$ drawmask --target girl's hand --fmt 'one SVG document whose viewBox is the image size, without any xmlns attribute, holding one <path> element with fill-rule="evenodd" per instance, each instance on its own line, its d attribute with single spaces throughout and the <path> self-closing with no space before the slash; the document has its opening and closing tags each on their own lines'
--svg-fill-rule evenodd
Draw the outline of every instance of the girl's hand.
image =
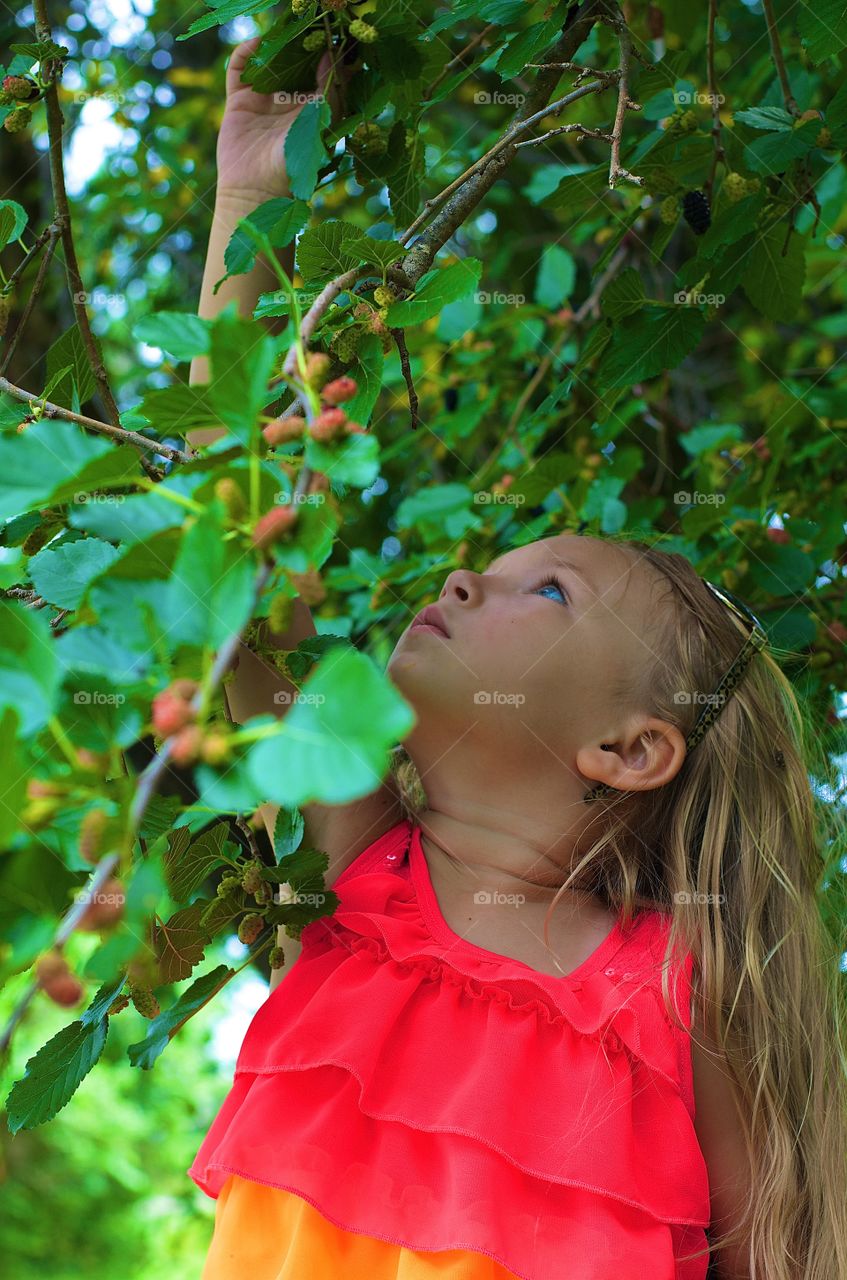
<svg viewBox="0 0 847 1280">
<path fill-rule="evenodd" d="M 287 134 L 306 102 L 274 102 L 274 93 L 259 93 L 241 81 L 241 71 L 260 43 L 260 35 L 236 45 L 232 52 L 226 72 L 226 106 L 217 141 L 218 194 L 255 196 L 261 200 L 290 195 L 285 166 L 284 148 Z M 349 67 L 341 67 L 338 53 L 334 52 L 336 68 L 326 95 L 335 119 L 341 106 L 338 93 L 339 75 L 343 83 L 349 75 Z M 315 91 L 323 94 L 331 71 L 331 54 L 326 50 L 318 64 Z"/>
</svg>

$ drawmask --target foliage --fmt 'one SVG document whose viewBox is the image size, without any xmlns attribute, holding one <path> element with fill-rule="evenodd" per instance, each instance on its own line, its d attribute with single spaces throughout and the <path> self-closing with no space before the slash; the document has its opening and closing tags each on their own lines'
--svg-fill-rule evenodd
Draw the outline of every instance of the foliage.
<svg viewBox="0 0 847 1280">
<path fill-rule="evenodd" d="M 2 811 L 3 979 L 18 979 L 63 944 L 83 913 L 70 899 L 118 876 L 126 901 L 79 972 L 86 1009 L 33 1052 L 6 1100 L 13 1133 L 52 1119 L 113 1044 L 113 1019 L 148 1018 L 120 1043 L 142 1077 L 238 971 L 209 962 L 213 947 L 258 913 L 263 930 L 246 963 L 264 956 L 277 923 L 295 933 L 338 903 L 322 890 L 327 854 L 304 847 L 299 805 L 350 800 L 373 791 L 414 718 L 381 670 L 395 637 L 453 566 L 481 567 L 502 548 L 566 529 L 639 529 L 751 601 L 803 696 L 814 706 L 833 761 L 846 742 L 833 697 L 844 688 L 845 534 L 841 484 L 847 393 L 836 349 L 844 337 L 845 17 L 801 6 L 767 34 L 763 17 L 742 6 L 730 26 L 693 6 L 656 7 L 602 5 L 496 3 L 394 9 L 376 0 L 340 8 L 232 0 L 191 21 L 160 8 L 151 26 L 177 25 L 176 49 L 252 14 L 263 35 L 243 77 L 260 93 L 309 94 L 329 29 L 335 58 L 351 54 L 340 112 L 320 96 L 305 102 L 284 143 L 292 194 L 261 200 L 231 236 L 226 273 L 245 274 L 263 251 L 279 279 L 247 319 L 230 307 L 203 321 L 188 306 L 178 225 L 189 214 L 197 246 L 213 180 L 210 122 L 219 119 L 220 62 L 166 76 L 181 92 L 167 112 L 149 112 L 128 166 L 115 158 L 70 205 L 56 181 L 67 70 L 108 86 L 105 62 L 81 57 L 69 32 L 28 45 L 9 39 L 3 74 L 33 79 L 31 132 L 49 138 L 58 224 L 11 198 L 0 202 L 4 298 L 20 311 L 37 292 L 34 262 L 60 247 L 70 264 L 79 212 L 87 219 L 72 321 L 52 340 L 41 375 L 0 365 L 1 585 L 0 706 L 8 794 Z M 298 575 L 322 584 L 321 635 L 283 657 L 302 696 L 283 718 L 263 714 L 234 729 L 223 717 L 222 684 L 237 644 L 279 599 L 298 595 Z M 346 413 L 366 430 L 325 439 L 312 427 L 322 410 L 316 351 L 357 382 Z M 246 818 L 268 799 L 282 805 L 272 860 L 262 858 Z M 272 447 L 261 429 L 295 408 L 308 420 L 303 439 Z M 263 885 L 290 884 L 297 899 L 270 905 L 240 883 L 258 855 Z M 186 431 L 222 425 L 227 436 L 197 453 L 185 447 Z M 81 279 L 123 296 L 124 314 L 111 320 Z M 183 365 L 197 355 L 209 357 L 209 382 L 190 386 Z M 296 244 L 296 276 L 290 280 L 273 251 Z M 167 266 L 153 280 L 142 265 L 158 244 Z M 122 59 L 128 100 L 143 83 Z M 164 718 L 185 716 L 183 738 Z M 131 101 L 117 115 L 131 127 Z"/>
</svg>

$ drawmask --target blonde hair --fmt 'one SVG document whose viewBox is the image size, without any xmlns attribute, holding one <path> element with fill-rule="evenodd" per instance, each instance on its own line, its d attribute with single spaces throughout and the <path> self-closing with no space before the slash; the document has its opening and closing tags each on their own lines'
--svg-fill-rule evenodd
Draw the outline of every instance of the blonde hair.
<svg viewBox="0 0 847 1280">
<path fill-rule="evenodd" d="M 835 777 L 814 726 L 771 652 L 756 653 L 723 709 L 671 782 L 655 790 L 616 793 L 592 802 L 590 826 L 599 830 L 554 899 L 573 884 L 590 884 L 626 926 L 639 909 L 662 910 L 672 917 L 661 982 L 667 1011 L 680 1026 L 668 993 L 668 964 L 688 950 L 693 952 L 692 997 L 700 1002 L 700 1019 L 724 1058 L 743 1104 L 742 1125 L 753 1174 L 737 1230 L 710 1238 L 710 1252 L 750 1237 L 750 1280 L 842 1280 L 847 1274 L 847 1053 L 844 980 L 839 963 L 847 946 L 844 924 L 835 910 L 824 911 L 823 892 L 846 851 L 844 806 L 819 794 Z M 703 705 L 696 700 L 676 701 L 677 691 L 713 691 L 743 644 L 746 628 L 708 588 L 685 557 L 624 534 L 605 539 L 634 552 L 639 563 L 652 568 L 670 606 L 673 623 L 650 636 L 651 655 L 621 693 L 628 707 L 662 718 L 688 736 Z M 401 746 L 392 763 L 405 815 L 413 822 L 425 807 L 426 795 L 412 760 Z"/>
</svg>

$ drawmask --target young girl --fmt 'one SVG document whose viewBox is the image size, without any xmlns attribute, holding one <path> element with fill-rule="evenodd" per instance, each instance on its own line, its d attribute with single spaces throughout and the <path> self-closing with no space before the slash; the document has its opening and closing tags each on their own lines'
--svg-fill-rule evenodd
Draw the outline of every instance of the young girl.
<svg viewBox="0 0 847 1280">
<path fill-rule="evenodd" d="M 338 910 L 303 929 L 300 950 L 280 931 L 288 962 L 245 1034 L 231 1087 L 188 1173 L 218 1204 L 202 1280 L 389 1280 L 704 1280 L 834 1280 L 847 1274 L 847 1090 L 837 943 L 825 931 L 816 898 L 829 807 L 817 805 L 807 771 L 811 753 L 798 704 L 750 612 L 699 577 L 686 559 L 635 540 L 559 535 L 503 550 L 483 571 L 453 570 L 438 598 L 401 634 L 387 670 L 418 716 L 386 784 L 354 805 L 304 807 L 307 841 L 329 853 L 327 884 L 340 896 Z M 228 698 L 238 721 L 269 706 L 277 673 L 244 648 Z M 293 631 L 270 641 L 288 649 L 315 629 L 302 607 Z"/>
</svg>

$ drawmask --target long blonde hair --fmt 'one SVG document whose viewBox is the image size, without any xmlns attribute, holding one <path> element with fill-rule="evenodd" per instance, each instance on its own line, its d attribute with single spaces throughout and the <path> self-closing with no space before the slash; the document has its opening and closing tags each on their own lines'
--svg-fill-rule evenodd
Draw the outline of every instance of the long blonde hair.
<svg viewBox="0 0 847 1280">
<path fill-rule="evenodd" d="M 689 949 L 693 952 L 692 996 L 699 1004 L 701 1022 L 723 1055 L 743 1103 L 743 1115 L 726 1123 L 742 1123 L 753 1172 L 742 1219 L 735 1232 L 711 1237 L 710 1251 L 750 1236 L 750 1280 L 842 1280 L 847 1274 L 847 1021 L 841 960 L 847 947 L 844 920 L 822 909 L 828 874 L 838 873 L 847 848 L 844 806 L 819 794 L 834 782 L 833 769 L 791 683 L 768 650 L 756 654 L 720 714 L 670 783 L 648 792 L 619 792 L 592 802 L 590 826 L 598 832 L 562 886 L 590 884 L 626 925 L 639 909 L 663 910 L 672 917 L 661 983 L 669 1016 L 679 1025 L 668 991 L 668 964 Z M 606 540 L 631 549 L 641 563 L 652 566 L 671 606 L 674 623 L 651 637 L 651 657 L 619 693 L 625 706 L 668 720 L 687 737 L 702 707 L 698 700 L 676 701 L 677 691 L 713 691 L 745 639 L 743 624 L 711 593 L 686 557 L 623 534 Z M 425 791 L 407 751 L 398 747 L 392 765 L 406 816 L 413 821 L 425 806 Z"/>
</svg>

